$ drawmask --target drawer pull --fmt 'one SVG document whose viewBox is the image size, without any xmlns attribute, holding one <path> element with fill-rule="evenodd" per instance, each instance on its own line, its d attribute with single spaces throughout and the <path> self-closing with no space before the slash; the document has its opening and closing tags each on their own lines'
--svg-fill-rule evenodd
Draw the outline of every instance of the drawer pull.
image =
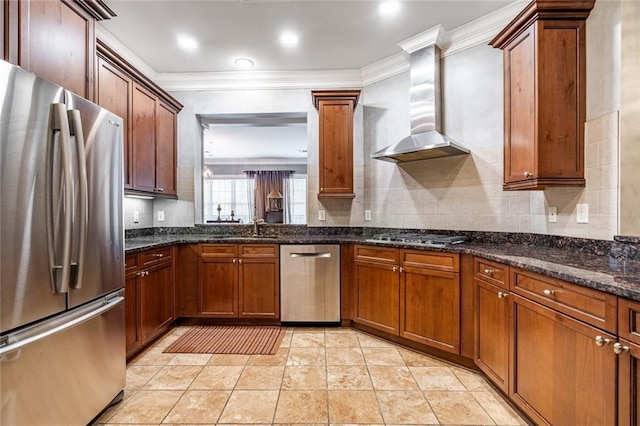
<svg viewBox="0 0 640 426">
<path fill-rule="evenodd" d="M 164 255 L 160 253 L 155 253 L 153 254 L 152 255 L 152 256 L 158 258 L 162 258 Z"/>
<path fill-rule="evenodd" d="M 237 260 L 237 259 L 234 258 L 232 261 L 232 263 L 234 263 L 235 264 Z"/>
<path fill-rule="evenodd" d="M 607 345 L 611 342 L 611 340 L 606 338 L 604 338 L 601 336 L 596 336 L 595 339 L 596 345 L 600 347 Z"/>
<path fill-rule="evenodd" d="M 397 271 L 397 267 L 395 266 L 392 267 L 392 272 L 396 272 Z"/>
<path fill-rule="evenodd" d="M 553 290 L 548 289 L 544 289 L 543 292 L 543 294 L 547 296 L 551 296 L 555 294 L 555 291 Z"/>
<path fill-rule="evenodd" d="M 404 267 L 400 267 L 399 270 L 400 272 L 404 272 Z"/>
<path fill-rule="evenodd" d="M 240 259 L 237 261 L 241 264 L 244 262 L 242 261 L 244 260 Z"/>
<path fill-rule="evenodd" d="M 533 176 L 533 174 L 527 171 L 524 172 L 524 177 L 527 178 L 532 178 Z"/>
<path fill-rule="evenodd" d="M 508 294 L 508 293 L 500 291 L 499 291 L 497 295 L 499 299 L 507 298 Z"/>
<path fill-rule="evenodd" d="M 613 349 L 615 353 L 619 355 L 625 352 L 627 352 L 631 349 L 627 346 L 624 346 L 618 342 L 613 345 Z"/>
<path fill-rule="evenodd" d="M 490 276 L 492 276 L 495 271 L 491 269 L 484 269 L 484 273 Z"/>
</svg>

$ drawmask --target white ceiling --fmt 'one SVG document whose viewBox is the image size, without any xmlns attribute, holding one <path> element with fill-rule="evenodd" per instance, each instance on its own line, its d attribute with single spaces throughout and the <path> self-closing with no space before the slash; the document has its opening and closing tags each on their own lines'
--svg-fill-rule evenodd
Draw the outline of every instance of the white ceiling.
<svg viewBox="0 0 640 426">
<path fill-rule="evenodd" d="M 402 51 L 397 43 L 440 23 L 448 31 L 514 2 L 510 0 L 489 1 L 485 0 L 404 0 L 396 15 L 384 17 L 378 13 L 379 0 L 201 0 L 197 1 L 181 0 L 107 0 L 108 5 L 118 14 L 117 18 L 100 22 L 110 33 L 158 73 L 174 73 L 236 71 L 232 61 L 239 56 L 253 58 L 256 71 L 277 71 L 358 69 Z M 182 51 L 176 44 L 177 34 L 190 35 L 199 41 L 199 48 L 193 52 Z M 283 48 L 279 42 L 280 33 L 286 30 L 299 34 L 299 45 L 292 49 Z"/>
</svg>

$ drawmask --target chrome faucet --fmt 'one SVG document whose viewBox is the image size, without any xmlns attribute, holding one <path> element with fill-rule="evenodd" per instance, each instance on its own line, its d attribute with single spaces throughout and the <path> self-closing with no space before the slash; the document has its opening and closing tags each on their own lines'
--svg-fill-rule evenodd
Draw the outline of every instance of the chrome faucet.
<svg viewBox="0 0 640 426">
<path fill-rule="evenodd" d="M 254 215 L 253 220 L 253 232 L 252 236 L 254 237 L 258 237 L 259 235 L 259 225 L 265 222 L 264 221 L 263 219 L 258 219 L 256 215 Z"/>
</svg>

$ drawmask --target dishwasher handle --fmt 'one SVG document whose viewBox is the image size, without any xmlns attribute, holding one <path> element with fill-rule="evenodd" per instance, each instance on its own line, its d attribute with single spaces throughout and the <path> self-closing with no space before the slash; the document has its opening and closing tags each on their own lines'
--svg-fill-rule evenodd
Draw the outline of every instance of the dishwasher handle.
<svg viewBox="0 0 640 426">
<path fill-rule="evenodd" d="M 288 255 L 292 258 L 330 258 L 332 257 L 330 252 L 321 252 L 319 253 L 291 253 Z"/>
</svg>

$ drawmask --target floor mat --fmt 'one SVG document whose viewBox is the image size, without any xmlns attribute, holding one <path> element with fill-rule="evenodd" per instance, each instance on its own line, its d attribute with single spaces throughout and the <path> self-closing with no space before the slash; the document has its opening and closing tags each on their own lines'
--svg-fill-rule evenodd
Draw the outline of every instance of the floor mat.
<svg viewBox="0 0 640 426">
<path fill-rule="evenodd" d="M 165 353 L 187 353 L 210 354 L 276 354 L 285 333 L 285 329 L 278 327 L 258 327 L 208 326 L 197 326 L 188 331 L 164 350 Z"/>
</svg>

